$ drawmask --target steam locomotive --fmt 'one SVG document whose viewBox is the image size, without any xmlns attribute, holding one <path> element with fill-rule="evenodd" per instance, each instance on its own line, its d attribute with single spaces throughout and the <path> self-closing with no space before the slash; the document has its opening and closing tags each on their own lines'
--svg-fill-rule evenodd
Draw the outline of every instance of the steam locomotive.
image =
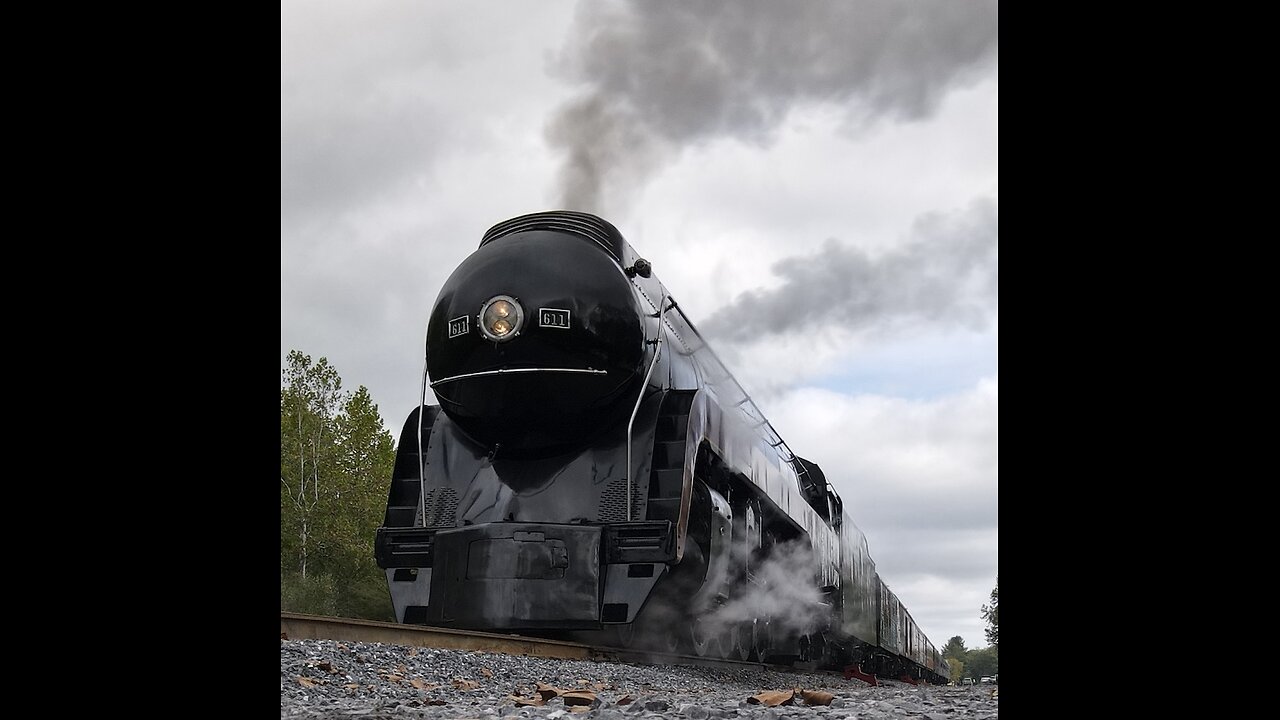
<svg viewBox="0 0 1280 720">
<path fill-rule="evenodd" d="M 525 215 L 494 225 L 444 284 L 429 318 L 421 402 L 405 421 L 374 556 L 385 572 L 398 622 L 478 630 L 587 637 L 618 645 L 760 661 L 810 663 L 823 667 L 860 666 L 868 673 L 945 683 L 946 663 L 876 571 L 868 546 L 819 466 L 791 451 L 652 271 L 612 224 L 592 214 L 558 211 Z M 425 403 L 428 379 L 439 406 Z"/>
</svg>

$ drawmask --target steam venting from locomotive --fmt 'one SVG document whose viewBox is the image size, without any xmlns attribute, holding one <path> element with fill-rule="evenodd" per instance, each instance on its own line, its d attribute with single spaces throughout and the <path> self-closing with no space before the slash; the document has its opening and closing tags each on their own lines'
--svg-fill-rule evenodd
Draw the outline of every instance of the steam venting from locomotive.
<svg viewBox="0 0 1280 720">
<path fill-rule="evenodd" d="M 562 106 L 545 130 L 547 140 L 564 154 L 559 175 L 561 205 L 592 212 L 617 211 L 654 172 L 677 157 L 682 149 L 722 137 L 767 146 L 792 109 L 807 103 L 838 103 L 847 109 L 847 127 L 855 132 L 882 118 L 920 120 L 933 115 L 947 91 L 968 84 L 998 56 L 998 2 L 989 0 L 958 3 L 951 0 L 865 0 L 825 3 L 788 3 L 765 0 L 658 2 L 631 0 L 620 3 L 582 3 L 579 8 L 569 45 L 559 59 L 558 70 L 572 80 L 587 84 L 587 91 Z"/>
<path fill-rule="evenodd" d="M 821 594 L 809 579 L 814 562 L 813 554 L 805 541 L 793 541 L 776 547 L 754 573 L 758 586 L 754 591 L 731 599 L 711 612 L 708 619 L 710 632 L 726 634 L 732 627 L 755 618 L 770 618 L 774 631 L 798 636 L 811 633 L 822 626 L 833 609 L 824 603 Z"/>
</svg>

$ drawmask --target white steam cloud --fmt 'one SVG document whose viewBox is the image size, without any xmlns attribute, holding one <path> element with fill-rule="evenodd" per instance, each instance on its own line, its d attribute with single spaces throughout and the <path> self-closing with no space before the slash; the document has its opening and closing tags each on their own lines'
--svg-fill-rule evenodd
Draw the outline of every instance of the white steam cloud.
<svg viewBox="0 0 1280 720">
<path fill-rule="evenodd" d="M 821 595 L 816 584 L 816 562 L 808 542 L 801 540 L 775 546 L 772 551 L 754 571 L 756 585 L 717 608 L 710 615 L 710 621 L 715 631 L 726 632 L 732 625 L 755 619 L 771 621 L 772 632 L 798 635 L 810 632 L 824 623 L 831 608 L 820 603 Z"/>
</svg>

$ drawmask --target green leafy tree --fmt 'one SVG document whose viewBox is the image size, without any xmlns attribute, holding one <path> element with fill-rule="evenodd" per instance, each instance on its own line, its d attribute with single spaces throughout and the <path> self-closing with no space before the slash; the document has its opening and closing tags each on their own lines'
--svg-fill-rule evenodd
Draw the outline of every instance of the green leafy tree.
<svg viewBox="0 0 1280 720">
<path fill-rule="evenodd" d="M 376 530 L 382 523 L 386 507 L 388 487 L 393 470 L 395 451 L 393 438 L 384 428 L 376 405 L 364 386 L 360 386 L 347 400 L 337 420 L 338 468 L 343 481 L 335 493 L 344 510 L 338 517 L 335 538 L 341 551 L 334 556 L 334 570 L 338 578 L 339 599 L 338 610 L 340 614 L 364 618 L 394 620 L 384 571 L 374 561 L 374 541 Z"/>
<path fill-rule="evenodd" d="M 942 649 L 942 653 L 945 658 L 955 658 L 963 660 L 967 651 L 962 636 L 953 636 L 947 642 Z"/>
<path fill-rule="evenodd" d="M 990 600 L 990 604 L 982 606 L 982 616 L 988 625 L 985 632 L 987 641 L 992 645 L 998 647 L 998 577 L 997 583 L 995 588 L 991 591 Z"/>
<path fill-rule="evenodd" d="M 297 351 L 291 351 L 282 374 L 281 407 L 281 609 L 320 614 L 380 619 L 393 619 L 384 575 L 373 560 L 373 538 L 383 516 L 388 484 L 394 461 L 394 444 L 367 389 L 361 385 L 355 392 L 343 391 L 341 378 L 325 357 L 316 361 Z"/>
<path fill-rule="evenodd" d="M 310 357 L 295 350 L 288 353 L 281 394 L 281 499 L 282 568 L 287 561 L 303 581 L 307 578 L 313 556 L 322 555 L 329 539 L 323 525 L 326 518 L 333 485 L 336 481 L 334 417 L 343 398 L 341 379 L 325 357 L 313 364 Z"/>
<path fill-rule="evenodd" d="M 994 646 L 981 649 L 968 651 L 965 661 L 965 676 L 977 680 L 984 676 L 991 676 L 998 673 L 998 650 Z"/>
<path fill-rule="evenodd" d="M 946 661 L 948 668 L 948 676 L 950 681 L 958 684 L 964 676 L 964 670 L 965 666 L 963 661 L 957 657 L 947 657 Z"/>
</svg>

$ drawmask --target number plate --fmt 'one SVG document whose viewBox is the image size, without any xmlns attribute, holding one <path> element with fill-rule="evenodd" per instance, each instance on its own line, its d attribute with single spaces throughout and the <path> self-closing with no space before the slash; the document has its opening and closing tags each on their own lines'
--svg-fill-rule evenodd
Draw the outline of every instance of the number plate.
<svg viewBox="0 0 1280 720">
<path fill-rule="evenodd" d="M 570 311 L 566 309 L 542 308 L 539 311 L 539 326 L 562 329 L 569 329 L 570 325 Z"/>
</svg>

